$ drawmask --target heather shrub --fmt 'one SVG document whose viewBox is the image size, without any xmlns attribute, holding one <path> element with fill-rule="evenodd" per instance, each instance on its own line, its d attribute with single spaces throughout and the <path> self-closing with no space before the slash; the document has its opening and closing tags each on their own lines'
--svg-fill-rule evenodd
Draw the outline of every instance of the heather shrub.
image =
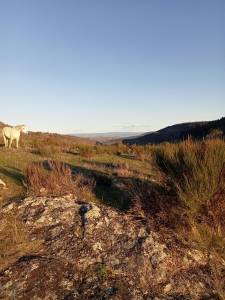
<svg viewBox="0 0 225 300">
<path fill-rule="evenodd" d="M 80 198 L 81 197 L 85 198 L 86 197 L 90 198 L 91 193 L 95 185 L 94 180 L 87 178 L 80 174 L 73 175 L 70 167 L 64 163 L 57 161 L 47 161 L 45 162 L 33 162 L 27 167 L 26 174 L 26 183 L 28 194 L 37 196 L 41 196 L 45 195 L 50 196 L 62 196 L 68 194 L 72 194 Z"/>
<path fill-rule="evenodd" d="M 72 173 L 70 167 L 60 162 L 46 161 L 48 162 L 33 162 L 29 164 L 26 170 L 26 184 L 29 194 L 36 195 L 36 196 L 45 194 L 48 195 L 52 195 L 56 196 L 63 195 L 74 192 L 74 186 L 72 177 Z"/>
</svg>

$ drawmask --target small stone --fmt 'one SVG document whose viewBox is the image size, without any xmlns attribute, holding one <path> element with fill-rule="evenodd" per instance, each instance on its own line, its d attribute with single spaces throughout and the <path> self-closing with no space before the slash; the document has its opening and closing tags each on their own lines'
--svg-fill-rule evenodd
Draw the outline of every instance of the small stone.
<svg viewBox="0 0 225 300">
<path fill-rule="evenodd" d="M 97 242 L 97 243 L 92 246 L 94 247 L 92 247 L 95 252 L 98 252 L 103 250 L 101 244 L 102 243 Z"/>
<path fill-rule="evenodd" d="M 14 207 L 14 203 L 12 203 L 7 206 L 7 210 L 12 210 Z"/>
<path fill-rule="evenodd" d="M 112 266 L 115 266 L 120 264 L 120 263 L 119 259 L 118 259 L 114 258 L 116 259 L 111 259 L 110 263 L 111 263 Z"/>
<path fill-rule="evenodd" d="M 43 186 L 40 190 L 40 193 L 44 193 L 46 190 Z"/>
<path fill-rule="evenodd" d="M 188 251 L 188 253 L 189 257 L 193 259 L 197 262 L 199 263 L 204 262 L 205 257 L 204 257 L 203 253 L 199 252 L 201 251 L 195 250 L 191 250 L 193 251 Z"/>
<path fill-rule="evenodd" d="M 172 285 L 170 283 L 168 284 L 164 287 L 164 292 L 167 293 L 171 291 L 172 287 Z"/>
<path fill-rule="evenodd" d="M 2 187 L 5 188 L 6 188 L 6 183 L 2 180 L 0 178 L 0 185 L 4 186 Z"/>
<path fill-rule="evenodd" d="M 38 268 L 39 267 L 39 263 L 33 263 L 31 267 L 31 270 L 34 270 Z"/>
</svg>

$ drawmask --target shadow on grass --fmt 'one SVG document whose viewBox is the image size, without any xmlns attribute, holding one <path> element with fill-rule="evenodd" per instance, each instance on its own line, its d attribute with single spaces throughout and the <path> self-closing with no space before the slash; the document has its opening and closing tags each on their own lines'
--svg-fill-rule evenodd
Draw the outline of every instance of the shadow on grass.
<svg viewBox="0 0 225 300">
<path fill-rule="evenodd" d="M 127 211 L 130 207 L 131 203 L 129 198 L 124 187 L 124 183 L 120 181 L 121 182 L 118 182 L 118 178 L 116 178 L 105 173 L 100 171 L 88 169 L 83 167 L 77 166 L 69 165 L 71 168 L 73 173 L 75 174 L 79 174 L 79 173 L 84 175 L 95 179 L 96 183 L 95 190 L 94 188 L 94 193 L 97 199 L 101 202 L 107 205 L 109 205 L 122 211 Z"/>
<path fill-rule="evenodd" d="M 65 164 L 72 169 L 72 174 L 81 174 L 87 177 L 94 179 L 96 183 L 93 193 L 98 201 L 105 204 L 125 212 L 135 205 L 138 204 L 142 213 L 142 210 L 146 216 L 156 217 L 161 216 L 165 219 L 162 215 L 169 211 L 178 205 L 176 195 L 174 195 L 174 191 L 156 182 L 150 180 L 138 178 L 135 173 L 133 177 L 121 177 L 114 174 L 111 175 L 106 172 L 99 170 L 94 170 L 87 167 L 70 164 Z M 21 182 L 23 179 L 23 175 L 16 170 L 4 170 L 6 175 L 13 177 Z M 48 161 L 42 161 L 44 168 L 48 170 L 50 166 Z"/>
<path fill-rule="evenodd" d="M 115 163 L 111 162 L 108 163 L 96 161 L 94 160 L 90 160 L 92 161 L 84 159 L 83 162 L 87 164 L 101 168 L 106 168 L 112 170 L 120 163 L 118 162 L 113 162 Z"/>
<path fill-rule="evenodd" d="M 24 176 L 22 172 L 18 169 L 16 168 L 6 167 L 2 167 L 1 165 L 0 170 L 0 174 L 4 175 L 11 178 L 13 180 L 17 183 L 19 184 L 23 184 L 22 183 L 24 179 Z"/>
<path fill-rule="evenodd" d="M 176 192 L 170 184 L 166 185 L 146 179 L 142 179 L 135 176 L 131 177 L 126 177 L 110 176 L 102 172 L 88 170 L 89 174 L 95 178 L 96 182 L 95 195 L 101 202 L 125 212 L 131 209 L 137 218 L 142 217 L 147 220 L 152 220 L 154 226 L 161 228 L 161 226 L 172 229 L 178 228 L 181 226 L 186 226 L 186 218 L 183 214 L 183 209 Z M 87 169 L 80 168 L 80 172 L 87 172 Z"/>
<path fill-rule="evenodd" d="M 75 151 L 67 150 L 64 152 L 67 154 L 71 154 L 76 156 L 80 155 L 79 151 Z"/>
<path fill-rule="evenodd" d="M 108 174 L 98 170 L 92 170 L 82 167 L 75 166 L 69 165 L 74 173 L 80 173 L 87 176 L 94 178 L 96 182 L 96 186 L 94 191 L 95 195 L 99 201 L 106 204 L 118 209 L 122 211 L 127 211 L 138 201 L 144 212 L 152 216 L 156 216 L 161 215 L 179 205 L 177 199 L 176 194 L 173 189 L 170 188 L 153 181 L 139 178 L 134 175 L 133 177 L 121 177 L 113 175 L 108 175 Z"/>
<path fill-rule="evenodd" d="M 80 174 L 92 179 L 94 179 L 96 184 L 93 192 L 95 196 L 100 202 L 118 209 L 122 211 L 125 211 L 129 209 L 131 204 L 129 199 L 127 196 L 126 190 L 120 179 L 119 181 L 115 176 L 110 176 L 110 175 L 101 171 L 89 169 L 85 167 L 77 166 L 66 163 L 66 164 L 72 171 L 72 175 Z M 9 170 L 4 170 L 5 175 L 10 176 L 14 176 L 18 179 L 23 180 L 23 175 L 17 172 L 9 174 Z M 43 160 L 41 163 L 45 170 L 51 171 L 51 160 Z M 39 164 L 40 162 L 35 162 Z M 0 170 L 1 173 L 1 167 Z M 66 162 L 61 162 L 64 163 Z"/>
</svg>

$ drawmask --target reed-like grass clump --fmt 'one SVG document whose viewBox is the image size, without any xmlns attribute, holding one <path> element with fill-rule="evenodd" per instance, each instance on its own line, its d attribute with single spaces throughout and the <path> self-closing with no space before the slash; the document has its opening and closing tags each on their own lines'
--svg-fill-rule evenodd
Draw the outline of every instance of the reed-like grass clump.
<svg viewBox="0 0 225 300">
<path fill-rule="evenodd" d="M 190 139 L 188 140 L 176 145 L 169 145 L 157 148 L 155 152 L 156 163 L 166 176 L 169 182 L 173 184 L 177 191 L 181 201 L 192 214 L 196 214 L 206 206 L 208 205 L 211 198 L 216 191 L 218 187 L 219 178 L 225 161 L 225 143 L 221 140 L 208 140 L 199 142 L 195 142 Z"/>
</svg>

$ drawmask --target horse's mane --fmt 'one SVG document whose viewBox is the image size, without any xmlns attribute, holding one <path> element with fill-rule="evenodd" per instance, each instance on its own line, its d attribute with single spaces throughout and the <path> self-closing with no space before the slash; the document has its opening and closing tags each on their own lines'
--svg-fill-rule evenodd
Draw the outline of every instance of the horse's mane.
<svg viewBox="0 0 225 300">
<path fill-rule="evenodd" d="M 13 128 L 20 129 L 24 127 L 26 127 L 26 125 L 24 124 L 22 125 L 13 126 L 15 127 Z"/>
</svg>

